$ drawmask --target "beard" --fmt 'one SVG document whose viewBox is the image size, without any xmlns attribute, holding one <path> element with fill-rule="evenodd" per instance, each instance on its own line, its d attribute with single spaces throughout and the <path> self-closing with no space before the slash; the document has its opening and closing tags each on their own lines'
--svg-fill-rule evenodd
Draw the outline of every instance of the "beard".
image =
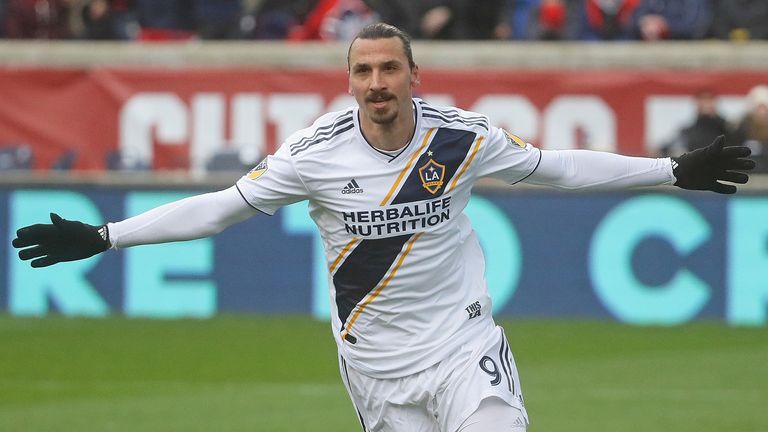
<svg viewBox="0 0 768 432">
<path fill-rule="evenodd" d="M 389 104 L 383 108 L 380 109 L 374 108 L 368 111 L 369 119 L 376 124 L 385 125 L 393 123 L 397 117 L 399 111 L 396 103 L 391 106 Z M 396 102 L 396 98 L 391 93 L 378 93 L 370 95 L 366 98 L 366 102 L 394 101 Z"/>
<path fill-rule="evenodd" d="M 374 123 L 382 125 L 390 124 L 394 122 L 398 115 L 398 111 L 396 105 L 395 107 L 389 108 L 389 107 L 379 110 L 374 109 L 369 115 L 369 117 Z"/>
</svg>

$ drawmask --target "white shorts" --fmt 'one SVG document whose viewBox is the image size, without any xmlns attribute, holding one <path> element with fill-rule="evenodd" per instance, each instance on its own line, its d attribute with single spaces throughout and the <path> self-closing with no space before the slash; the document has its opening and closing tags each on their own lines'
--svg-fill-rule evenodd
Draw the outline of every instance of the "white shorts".
<svg viewBox="0 0 768 432">
<path fill-rule="evenodd" d="M 495 327 L 484 339 L 471 342 L 460 347 L 453 356 L 425 370 L 406 377 L 391 379 L 372 378 L 353 369 L 340 356 L 340 367 L 342 378 L 356 409 L 364 431 L 455 432 L 470 415 L 475 412 L 483 399 L 497 397 L 522 412 L 527 425 L 528 420 L 516 366 L 502 327 Z"/>
</svg>

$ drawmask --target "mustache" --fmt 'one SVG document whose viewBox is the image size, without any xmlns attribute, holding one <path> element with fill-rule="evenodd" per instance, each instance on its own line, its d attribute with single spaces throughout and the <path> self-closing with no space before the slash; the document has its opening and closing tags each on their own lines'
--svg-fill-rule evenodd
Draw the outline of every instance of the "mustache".
<svg viewBox="0 0 768 432">
<path fill-rule="evenodd" d="M 386 92 L 380 92 L 372 93 L 367 96 L 365 100 L 368 102 L 380 102 L 396 98 L 393 94 L 385 91 Z"/>
</svg>

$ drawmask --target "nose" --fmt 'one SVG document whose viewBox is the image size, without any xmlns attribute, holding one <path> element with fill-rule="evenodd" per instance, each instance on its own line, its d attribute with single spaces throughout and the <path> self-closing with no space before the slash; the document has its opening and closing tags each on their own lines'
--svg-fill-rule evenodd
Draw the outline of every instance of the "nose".
<svg viewBox="0 0 768 432">
<path fill-rule="evenodd" d="M 371 75 L 370 90 L 375 91 L 380 91 L 387 88 L 382 75 L 380 71 L 374 70 Z"/>
</svg>

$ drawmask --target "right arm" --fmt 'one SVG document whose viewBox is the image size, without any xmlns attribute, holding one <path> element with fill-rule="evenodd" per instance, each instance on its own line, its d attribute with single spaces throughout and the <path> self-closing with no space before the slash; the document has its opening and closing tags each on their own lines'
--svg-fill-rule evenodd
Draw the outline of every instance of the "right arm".
<svg viewBox="0 0 768 432">
<path fill-rule="evenodd" d="M 295 155 L 291 153 L 291 148 L 305 149 L 323 136 L 317 129 L 333 124 L 343 116 L 349 116 L 350 110 L 328 114 L 317 120 L 313 126 L 295 133 L 273 154 L 266 157 L 248 173 L 241 177 L 233 187 L 220 191 L 191 197 L 160 206 L 125 220 L 100 226 L 89 225 L 79 221 L 66 220 L 52 213 L 51 224 L 36 224 L 20 228 L 12 246 L 20 248 L 19 257 L 23 260 L 31 260 L 32 267 L 45 267 L 61 262 L 84 259 L 105 251 L 110 248 L 123 248 L 138 245 L 190 240 L 213 235 L 260 212 L 272 216 L 279 208 L 310 198 L 311 194 L 298 172 Z"/>
<path fill-rule="evenodd" d="M 51 224 L 37 224 L 24 227 L 18 230 L 12 243 L 14 247 L 20 248 L 19 257 L 23 260 L 31 260 L 32 267 L 46 267 L 57 263 L 84 259 L 105 251 L 110 248 L 196 239 L 212 235 L 235 223 L 242 221 L 256 214 L 257 210 L 249 205 L 240 194 L 237 188 L 233 186 L 225 190 L 191 197 L 160 206 L 138 215 L 119 222 L 96 226 L 77 221 L 63 219 L 55 213 L 51 214 Z"/>
<path fill-rule="evenodd" d="M 255 215 L 259 212 L 248 205 L 236 187 L 236 185 L 224 190 L 190 197 L 163 205 L 122 221 L 107 224 L 111 248 L 123 248 L 138 245 L 190 240 L 215 235 L 231 225 L 241 222 Z"/>
<path fill-rule="evenodd" d="M 308 198 L 306 188 L 298 175 L 289 154 L 288 146 L 283 146 L 275 154 L 268 157 L 231 187 L 221 191 L 199 195 L 166 204 L 125 220 L 100 226 L 94 226 L 78 221 L 65 220 L 52 212 L 50 224 L 37 224 L 20 228 L 12 243 L 14 247 L 20 248 L 19 257 L 23 260 L 31 260 L 32 267 L 46 267 L 57 263 L 85 259 L 111 248 L 123 248 L 138 245 L 190 240 L 214 235 L 229 226 L 242 221 L 260 212 L 271 215 L 280 207 Z"/>
<path fill-rule="evenodd" d="M 210 236 L 218 233 L 229 226 L 249 218 L 260 212 L 271 215 L 280 207 L 306 199 L 308 195 L 306 188 L 295 167 L 294 161 L 290 155 L 290 145 L 282 145 L 275 154 L 267 157 L 250 172 L 244 176 L 233 186 L 222 191 L 195 196 L 158 207 L 139 215 L 120 222 L 107 224 L 112 248 L 122 248 L 137 245 L 189 240 Z"/>
</svg>

